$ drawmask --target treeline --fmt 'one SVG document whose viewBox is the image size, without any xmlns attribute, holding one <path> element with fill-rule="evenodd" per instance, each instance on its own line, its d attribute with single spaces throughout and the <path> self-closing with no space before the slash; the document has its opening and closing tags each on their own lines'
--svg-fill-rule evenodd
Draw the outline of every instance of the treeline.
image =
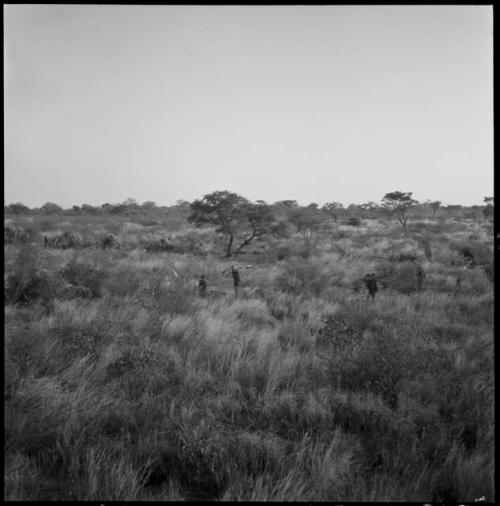
<svg viewBox="0 0 500 506">
<path fill-rule="evenodd" d="M 18 202 L 4 206 L 4 215 L 37 215 L 41 214 L 50 215 L 107 215 L 154 214 L 169 211 L 175 211 L 188 214 L 192 203 L 181 199 L 174 206 L 160 206 L 152 201 L 146 201 L 140 204 L 134 199 L 130 198 L 121 203 L 106 203 L 94 206 L 88 204 L 76 205 L 65 209 L 54 202 L 48 202 L 39 207 L 31 208 L 22 203 Z M 335 220 L 342 218 L 354 218 L 353 225 L 356 218 L 377 218 L 386 214 L 387 210 L 382 204 L 372 201 L 361 204 L 351 204 L 347 206 L 335 201 L 327 203 L 320 207 L 316 202 L 301 207 L 296 200 L 281 200 L 268 205 L 263 201 L 256 201 L 268 206 L 278 212 L 284 209 L 307 209 L 313 211 L 320 211 L 331 216 Z M 414 203 L 412 211 L 415 216 L 421 218 L 430 216 L 434 218 L 440 212 L 445 212 L 447 216 L 451 214 L 459 214 L 463 217 L 475 218 L 481 213 L 486 217 L 493 216 L 493 197 L 485 197 L 483 205 L 464 206 L 460 205 L 442 205 L 440 201 L 428 201 Z"/>
<path fill-rule="evenodd" d="M 49 215 L 56 215 L 60 214 L 73 215 L 83 215 L 87 214 L 92 215 L 113 214 L 124 215 L 136 213 L 152 212 L 163 211 L 171 209 L 189 209 L 189 202 L 179 201 L 175 206 L 157 206 L 156 202 L 148 201 L 141 204 L 137 203 L 134 199 L 127 199 L 125 202 L 113 204 L 107 203 L 98 206 L 94 206 L 87 204 L 77 205 L 64 209 L 56 203 L 48 202 L 38 208 L 30 208 L 22 203 L 13 203 L 4 207 L 5 214 L 16 215 L 42 214 Z"/>
</svg>

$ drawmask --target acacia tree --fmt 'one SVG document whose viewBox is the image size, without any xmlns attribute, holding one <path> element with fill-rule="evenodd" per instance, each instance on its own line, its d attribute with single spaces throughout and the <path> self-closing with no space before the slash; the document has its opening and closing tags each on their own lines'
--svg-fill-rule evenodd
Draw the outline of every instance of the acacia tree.
<svg viewBox="0 0 500 506">
<path fill-rule="evenodd" d="M 249 203 L 242 208 L 242 212 L 247 230 L 240 244 L 235 250 L 235 255 L 239 253 L 244 248 L 250 244 L 254 239 L 258 238 L 271 231 L 274 224 L 274 218 L 268 205 L 261 201 L 259 201 L 255 204 Z"/>
<path fill-rule="evenodd" d="M 303 238 L 305 246 L 309 246 L 314 238 L 315 238 L 320 231 L 325 219 L 324 214 L 318 210 L 310 207 L 303 208 L 297 208 L 290 211 L 288 218 L 290 222 L 294 225 Z"/>
<path fill-rule="evenodd" d="M 362 204 L 361 204 L 357 206 L 362 212 L 362 216 L 368 217 L 376 215 L 377 214 L 375 214 L 380 207 L 376 202 L 370 201 L 369 202 Z"/>
<path fill-rule="evenodd" d="M 188 220 L 198 226 L 205 224 L 217 225 L 216 232 L 223 234 L 227 238 L 226 251 L 226 258 L 237 254 L 257 238 L 268 232 L 273 224 L 273 217 L 268 206 L 261 201 L 257 204 L 252 203 L 238 194 L 227 191 L 216 191 L 206 195 L 201 199 L 195 200 L 190 204 L 191 212 Z M 235 240 L 241 242 L 234 248 Z"/>
<path fill-rule="evenodd" d="M 418 201 L 412 198 L 412 192 L 405 192 L 396 191 L 385 194 L 382 200 L 382 205 L 391 211 L 391 213 L 395 215 L 402 226 L 405 236 L 406 234 L 406 228 L 408 216 L 407 214 L 409 209 L 414 205 L 418 203 Z"/>
<path fill-rule="evenodd" d="M 60 206 L 56 204 L 51 202 L 48 202 L 43 205 L 42 205 L 40 209 L 46 214 L 56 214 L 61 213 L 64 211 L 63 210 Z"/>
<path fill-rule="evenodd" d="M 5 207 L 4 209 L 6 213 L 14 214 L 18 215 L 23 214 L 29 214 L 30 210 L 30 208 L 23 204 L 18 202 L 19 203 L 13 203 Z"/>
<path fill-rule="evenodd" d="M 334 218 L 334 220 L 336 224 L 340 213 L 343 209 L 343 205 L 341 203 L 337 202 L 330 202 L 324 204 L 321 209 L 324 213 Z"/>
</svg>

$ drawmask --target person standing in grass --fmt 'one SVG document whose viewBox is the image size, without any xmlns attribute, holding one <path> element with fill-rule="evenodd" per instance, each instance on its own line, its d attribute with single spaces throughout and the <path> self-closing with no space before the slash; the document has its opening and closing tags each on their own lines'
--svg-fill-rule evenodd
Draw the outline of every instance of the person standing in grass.
<svg viewBox="0 0 500 506">
<path fill-rule="evenodd" d="M 362 278 L 366 285 L 369 294 L 370 295 L 373 301 L 378 290 L 377 281 L 377 280 L 374 274 L 370 273 L 371 274 L 368 274 Z"/>
<path fill-rule="evenodd" d="M 240 283 L 240 279 L 239 272 L 233 265 L 231 268 L 231 271 L 233 279 L 233 280 L 235 295 L 239 294 L 238 293 L 238 288 Z"/>
<path fill-rule="evenodd" d="M 204 275 L 201 275 L 201 277 L 199 281 L 199 294 L 201 297 L 205 297 L 207 293 L 207 283 Z"/>
</svg>

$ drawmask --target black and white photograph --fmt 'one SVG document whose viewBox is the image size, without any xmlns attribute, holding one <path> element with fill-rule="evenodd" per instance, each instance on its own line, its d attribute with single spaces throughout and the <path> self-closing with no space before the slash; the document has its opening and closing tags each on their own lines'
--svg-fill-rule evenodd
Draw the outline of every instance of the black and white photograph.
<svg viewBox="0 0 500 506">
<path fill-rule="evenodd" d="M 69 4 L 4 4 L 4 501 L 96 501 L 177 502 L 181 501 L 278 502 L 495 503 L 494 286 L 493 5 L 155 5 Z"/>
</svg>

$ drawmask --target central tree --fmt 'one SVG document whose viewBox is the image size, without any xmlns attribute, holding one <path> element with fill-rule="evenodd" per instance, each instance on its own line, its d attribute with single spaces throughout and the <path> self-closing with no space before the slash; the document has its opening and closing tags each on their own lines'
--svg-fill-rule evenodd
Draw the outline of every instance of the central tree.
<svg viewBox="0 0 500 506">
<path fill-rule="evenodd" d="M 257 238 L 268 232 L 274 221 L 273 217 L 268 205 L 261 201 L 254 204 L 238 194 L 227 191 L 216 191 L 206 195 L 201 199 L 195 200 L 191 205 L 191 214 L 188 220 L 198 226 L 205 224 L 217 225 L 216 231 L 225 235 L 227 239 L 226 250 L 226 258 L 237 254 Z M 235 241 L 240 243 L 234 248 Z"/>
<path fill-rule="evenodd" d="M 395 191 L 386 194 L 382 200 L 382 205 L 392 211 L 392 212 L 397 218 L 403 228 L 404 233 L 406 236 L 406 228 L 408 216 L 407 215 L 408 211 L 413 205 L 418 204 L 418 201 L 412 198 L 412 192 L 407 192 Z"/>
</svg>

